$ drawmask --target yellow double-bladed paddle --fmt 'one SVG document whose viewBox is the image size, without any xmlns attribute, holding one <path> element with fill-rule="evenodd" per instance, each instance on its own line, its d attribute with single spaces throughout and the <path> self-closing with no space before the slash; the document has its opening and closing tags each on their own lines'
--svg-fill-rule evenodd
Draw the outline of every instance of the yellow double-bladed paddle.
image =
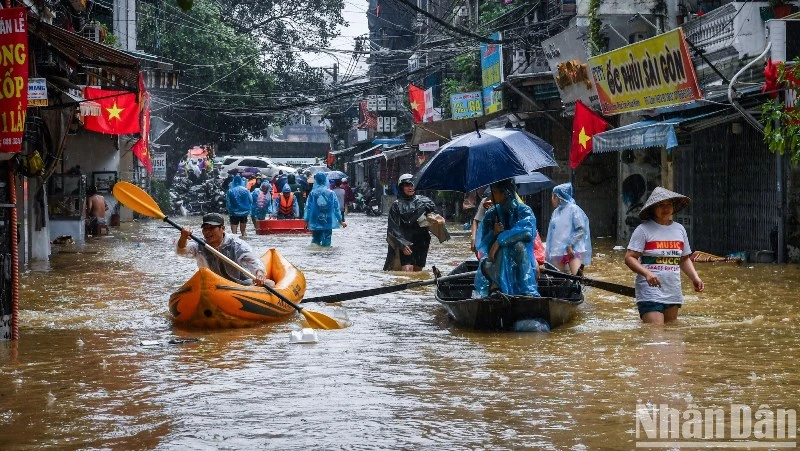
<svg viewBox="0 0 800 451">
<path fill-rule="evenodd" d="M 136 212 L 146 216 L 162 220 L 179 230 L 183 229 L 165 215 L 152 197 L 139 187 L 128 182 L 120 181 L 115 184 L 112 191 L 116 199 L 125 206 Z M 312 327 L 323 329 L 339 329 L 343 327 L 334 319 L 319 312 L 309 312 L 287 298 L 271 287 L 264 285 L 263 287 L 275 296 L 301 313 Z M 224 262 L 255 281 L 257 277 L 208 244 L 204 240 L 193 235 L 189 235 L 193 240 Z"/>
</svg>

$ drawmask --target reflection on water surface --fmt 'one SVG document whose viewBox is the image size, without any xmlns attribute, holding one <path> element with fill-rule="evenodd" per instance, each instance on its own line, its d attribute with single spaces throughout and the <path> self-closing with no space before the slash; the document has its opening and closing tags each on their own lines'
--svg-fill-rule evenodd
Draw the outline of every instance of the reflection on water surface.
<svg viewBox="0 0 800 451">
<path fill-rule="evenodd" d="M 21 276 L 21 341 L 1 343 L 0 394 L 0 447 L 5 449 L 70 448 L 308 449 L 342 447 L 403 449 L 424 447 L 589 449 L 634 447 L 636 403 L 667 404 L 676 408 L 726 406 L 732 403 L 797 408 L 799 378 L 796 370 L 799 270 L 798 266 L 697 264 L 707 290 L 700 295 L 689 292 L 679 323 L 662 328 L 641 326 L 632 299 L 589 288 L 578 319 L 548 334 L 481 333 L 450 328 L 429 287 L 344 302 L 341 306 L 309 305 L 332 315 L 344 308 L 353 325 L 343 330 L 320 331 L 317 345 L 289 345 L 289 332 L 299 324 L 296 320 L 248 329 L 205 332 L 173 330 L 167 313 L 167 296 L 194 272 L 194 262 L 172 254 L 178 232 L 156 221 L 129 224 L 83 247 L 63 245 L 49 263 L 35 265 Z M 276 247 L 307 274 L 309 297 L 344 292 L 431 277 L 383 272 L 385 217 L 349 216 L 347 229 L 334 232 L 333 249 L 311 248 L 308 236 L 251 236 L 248 241 L 257 248 Z M 633 279 L 611 241 L 595 240 L 596 252 L 602 254 L 586 272 L 591 277 L 632 286 Z M 433 246 L 428 262 L 446 270 L 469 256 L 467 237 L 457 237 L 451 242 Z M 173 338 L 200 338 L 195 343 L 169 344 Z M 180 223 L 196 224 L 199 218 L 187 218 Z M 142 340 L 156 341 L 155 346 L 141 346 Z"/>
</svg>

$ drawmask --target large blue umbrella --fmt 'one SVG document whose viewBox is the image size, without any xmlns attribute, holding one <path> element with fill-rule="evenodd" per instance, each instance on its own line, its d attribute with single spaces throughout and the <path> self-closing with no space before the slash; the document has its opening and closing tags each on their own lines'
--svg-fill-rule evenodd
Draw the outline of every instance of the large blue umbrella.
<svg viewBox="0 0 800 451">
<path fill-rule="evenodd" d="M 531 172 L 533 173 L 514 177 L 514 182 L 517 187 L 517 193 L 521 195 L 527 195 L 534 194 L 555 186 L 555 183 L 547 176 L 539 172 Z"/>
<path fill-rule="evenodd" d="M 545 167 L 558 166 L 553 157 L 553 147 L 540 138 L 523 130 L 501 128 L 503 129 L 490 129 L 467 133 L 442 146 L 416 175 L 416 188 L 420 190 L 438 190 L 468 192 L 474 189 L 516 176 L 524 175 Z"/>
</svg>

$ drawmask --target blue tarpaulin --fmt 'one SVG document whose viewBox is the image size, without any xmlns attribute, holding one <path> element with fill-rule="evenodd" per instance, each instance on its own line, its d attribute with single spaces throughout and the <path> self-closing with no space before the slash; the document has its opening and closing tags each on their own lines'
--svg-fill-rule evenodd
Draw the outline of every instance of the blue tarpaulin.
<svg viewBox="0 0 800 451">
<path fill-rule="evenodd" d="M 720 113 L 716 111 L 689 117 L 678 117 L 662 120 L 645 120 L 597 134 L 593 136 L 592 153 L 599 153 L 643 149 L 657 147 L 664 147 L 669 150 L 678 146 L 678 142 L 674 127 L 683 122 L 691 121 Z"/>
</svg>

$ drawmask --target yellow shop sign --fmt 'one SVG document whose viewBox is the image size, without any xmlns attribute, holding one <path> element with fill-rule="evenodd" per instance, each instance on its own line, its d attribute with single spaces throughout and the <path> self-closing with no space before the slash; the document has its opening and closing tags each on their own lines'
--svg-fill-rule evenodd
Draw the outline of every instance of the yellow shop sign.
<svg viewBox="0 0 800 451">
<path fill-rule="evenodd" d="M 687 102 L 703 98 L 701 93 L 682 29 L 679 28 L 660 35 L 589 59 L 591 75 L 598 94 L 601 108 L 604 115 L 611 115 Z"/>
</svg>

